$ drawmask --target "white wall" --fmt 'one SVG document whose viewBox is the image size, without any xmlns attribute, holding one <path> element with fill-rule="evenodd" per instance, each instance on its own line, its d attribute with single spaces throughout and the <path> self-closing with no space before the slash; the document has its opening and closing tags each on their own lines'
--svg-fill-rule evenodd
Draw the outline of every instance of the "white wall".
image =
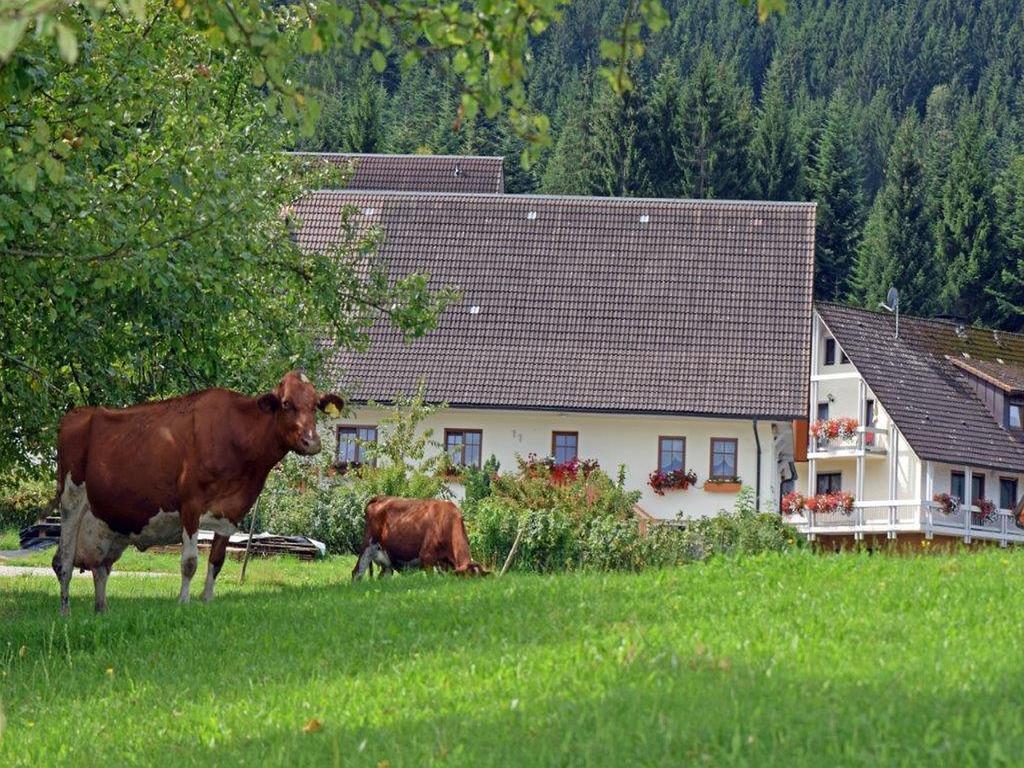
<svg viewBox="0 0 1024 768">
<path fill-rule="evenodd" d="M 659 518 L 672 519 L 680 512 L 689 517 L 705 516 L 733 506 L 736 494 L 710 493 L 701 488 L 710 471 L 710 437 L 736 438 L 738 442 L 737 471 L 744 484 L 754 488 L 756 484 L 756 445 L 751 420 L 709 419 L 654 416 L 589 414 L 523 411 L 445 409 L 429 416 L 424 423 L 424 429 L 433 429 L 433 439 L 442 443 L 445 428 L 482 429 L 482 460 L 494 454 L 500 462 L 502 471 L 515 470 L 517 454 L 524 457 L 528 454 L 550 455 L 552 431 L 577 431 L 579 458 L 596 458 L 605 472 L 615 479 L 619 464 L 625 465 L 627 488 L 641 490 L 643 494 L 638 504 L 648 513 Z M 647 485 L 647 477 L 658 465 L 658 436 L 681 436 L 686 438 L 686 467 L 697 472 L 698 484 L 684 491 L 667 491 L 660 497 Z M 777 510 L 778 489 L 777 470 L 770 422 L 758 422 L 762 453 L 762 509 Z M 374 425 L 379 422 L 380 413 L 363 407 L 340 424 Z M 789 429 L 788 423 L 779 427 Z"/>
</svg>

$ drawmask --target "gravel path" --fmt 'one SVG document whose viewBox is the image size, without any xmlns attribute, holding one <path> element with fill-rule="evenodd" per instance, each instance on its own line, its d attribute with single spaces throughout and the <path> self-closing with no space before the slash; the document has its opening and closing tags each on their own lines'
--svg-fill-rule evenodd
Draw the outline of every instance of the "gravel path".
<svg viewBox="0 0 1024 768">
<path fill-rule="evenodd" d="M 46 576 L 55 579 L 53 569 L 46 567 L 24 567 L 0 565 L 0 577 Z M 111 576 L 156 577 L 170 576 L 175 574 L 160 572 L 122 571 L 115 570 L 111 572 Z M 76 570 L 74 574 L 74 578 L 83 577 L 91 577 L 90 570 L 83 573 Z"/>
</svg>

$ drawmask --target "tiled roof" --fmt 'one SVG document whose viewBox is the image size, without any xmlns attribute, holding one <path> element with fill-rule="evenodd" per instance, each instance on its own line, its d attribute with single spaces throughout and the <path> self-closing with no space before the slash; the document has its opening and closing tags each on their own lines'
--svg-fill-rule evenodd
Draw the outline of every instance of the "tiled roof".
<svg viewBox="0 0 1024 768">
<path fill-rule="evenodd" d="M 1013 395 L 1024 394 L 1024 367 L 1009 365 L 995 361 L 968 359 L 949 357 L 950 362 L 971 374 L 992 384 L 1007 393 Z"/>
<path fill-rule="evenodd" d="M 433 286 L 455 285 L 463 297 L 442 316 L 437 329 L 410 346 L 384 324 L 373 329 L 369 353 L 336 350 L 327 364 L 336 384 L 360 400 L 387 401 L 397 394 L 413 392 L 422 377 L 428 400 L 470 407 L 697 414 L 796 419 L 806 414 L 815 212 L 813 204 L 517 196 L 375 193 L 324 191 L 309 194 L 293 208 L 303 224 L 296 237 L 304 248 L 325 248 L 336 241 L 342 207 L 354 206 L 356 221 L 381 225 L 386 234 L 379 256 L 395 276 L 426 271 Z"/>
<path fill-rule="evenodd" d="M 894 338 L 894 320 L 891 315 L 819 302 L 816 306 L 821 318 L 918 456 L 922 459 L 1009 471 L 1024 471 L 1024 446 L 999 424 L 977 395 L 960 367 L 947 358 L 957 358 L 975 366 L 984 360 L 1015 367 L 1024 366 L 1024 335 L 959 326 L 954 322 L 900 316 L 899 340 Z"/>
<path fill-rule="evenodd" d="M 349 190 L 410 191 L 473 193 L 504 193 L 503 158 L 499 156 L 403 155 L 336 153 L 314 153 L 296 152 L 291 154 L 302 157 L 318 158 L 342 166 L 351 171 L 351 177 L 344 186 Z"/>
</svg>

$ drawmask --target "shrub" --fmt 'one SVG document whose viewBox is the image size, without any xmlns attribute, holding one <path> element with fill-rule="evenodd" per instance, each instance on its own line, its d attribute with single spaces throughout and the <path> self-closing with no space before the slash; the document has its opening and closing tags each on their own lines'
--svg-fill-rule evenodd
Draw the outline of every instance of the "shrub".
<svg viewBox="0 0 1024 768">
<path fill-rule="evenodd" d="M 723 512 L 711 517 L 688 521 L 680 539 L 683 557 L 688 560 L 703 560 L 716 555 L 748 555 L 766 552 L 782 552 L 797 548 L 801 540 L 793 528 L 783 522 L 781 516 L 773 513 L 760 513 L 755 509 L 752 492 L 747 488 L 740 493 L 733 512 Z"/>
<path fill-rule="evenodd" d="M 578 565 L 581 546 L 580 532 L 573 520 L 562 511 L 552 509 L 542 510 L 524 510 L 512 500 L 504 497 L 492 496 L 465 507 L 471 549 L 476 559 L 500 568 L 512 547 L 520 527 L 524 530 L 514 564 L 515 569 L 545 572 L 569 569 Z"/>
<path fill-rule="evenodd" d="M 51 506 L 56 488 L 54 479 L 11 477 L 0 482 L 0 528 L 23 528 L 52 512 Z"/>
</svg>

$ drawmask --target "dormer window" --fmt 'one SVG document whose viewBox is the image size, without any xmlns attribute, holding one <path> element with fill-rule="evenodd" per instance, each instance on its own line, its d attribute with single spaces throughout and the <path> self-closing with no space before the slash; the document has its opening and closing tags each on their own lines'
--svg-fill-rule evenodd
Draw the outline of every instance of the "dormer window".
<svg viewBox="0 0 1024 768">
<path fill-rule="evenodd" d="M 1013 400 L 1008 401 L 1006 423 L 1007 428 L 1012 429 L 1024 429 L 1024 400 Z"/>
</svg>

